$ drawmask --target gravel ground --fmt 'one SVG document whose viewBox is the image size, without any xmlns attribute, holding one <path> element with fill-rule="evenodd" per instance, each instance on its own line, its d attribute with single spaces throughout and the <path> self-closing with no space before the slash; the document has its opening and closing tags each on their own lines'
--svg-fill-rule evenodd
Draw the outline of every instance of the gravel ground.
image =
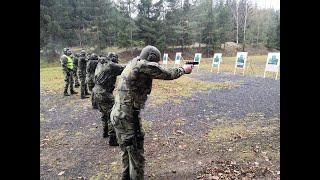
<svg viewBox="0 0 320 180">
<path fill-rule="evenodd" d="M 241 119 L 250 113 L 260 113 L 265 119 L 280 118 L 280 81 L 268 78 L 254 77 L 228 74 L 196 73 L 188 76 L 205 81 L 228 81 L 240 83 L 240 86 L 230 89 L 219 89 L 200 92 L 196 92 L 190 97 L 181 97 L 179 103 L 170 100 L 158 107 L 148 106 L 142 111 L 142 120 L 151 123 L 151 130 L 146 134 L 145 147 L 147 163 L 146 168 L 146 177 L 153 177 L 149 179 L 194 179 L 196 173 L 203 165 L 196 165 L 200 159 L 203 163 L 214 156 L 208 149 L 208 145 L 205 140 L 198 140 L 211 129 L 208 125 L 212 125 L 220 119 L 235 120 Z M 101 137 L 101 124 L 99 111 L 92 109 L 89 99 L 81 100 L 78 95 L 69 97 L 69 102 L 60 94 L 41 94 L 40 109 L 41 128 L 40 139 L 40 173 L 41 179 L 77 179 L 95 177 L 101 172 L 104 176 L 111 175 L 115 179 L 119 178 L 121 163 L 119 159 L 120 153 L 119 148 L 110 148 Z M 187 147 L 186 152 L 180 152 L 179 145 L 184 148 L 184 143 L 195 144 Z M 176 125 L 177 119 L 182 119 L 184 125 Z M 186 162 L 182 163 L 175 162 L 176 158 Z M 198 149 L 208 153 L 199 154 Z M 182 135 L 176 134 L 177 129 L 181 131 Z M 176 168 L 176 172 L 171 173 L 172 168 Z M 169 162 L 160 161 L 161 157 Z M 64 175 L 58 176 L 59 172 Z M 148 102 L 152 101 L 152 96 Z"/>
<path fill-rule="evenodd" d="M 188 121 L 188 126 L 190 133 L 199 134 L 196 132 L 204 130 L 200 127 L 198 127 L 198 121 L 208 121 L 213 115 L 216 119 L 222 116 L 225 118 L 236 119 L 242 119 L 246 114 L 253 113 L 261 113 L 266 118 L 270 118 L 275 117 L 280 118 L 280 81 L 268 78 L 243 76 L 227 74 L 197 73 L 189 77 L 205 81 L 220 82 L 228 81 L 241 83 L 240 87 L 228 89 L 219 89 L 200 92 L 195 92 L 193 96 L 189 97 L 182 97 L 181 102 L 177 104 L 170 100 L 157 108 L 152 108 L 146 105 L 146 109 L 142 112 L 142 117 L 147 120 L 156 121 L 171 121 L 183 117 Z"/>
</svg>

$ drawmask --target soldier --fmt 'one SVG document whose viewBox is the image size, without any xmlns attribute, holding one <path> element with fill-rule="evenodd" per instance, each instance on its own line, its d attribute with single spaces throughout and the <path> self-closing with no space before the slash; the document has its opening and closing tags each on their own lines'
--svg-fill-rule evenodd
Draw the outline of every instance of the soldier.
<svg viewBox="0 0 320 180">
<path fill-rule="evenodd" d="M 86 57 L 86 53 L 83 49 L 80 53 L 80 56 L 78 62 L 78 75 L 80 80 L 81 88 L 80 86 L 81 92 L 81 99 L 89 98 L 87 96 L 87 95 L 91 95 L 88 91 L 87 85 L 86 82 L 86 66 L 87 62 Z"/>
<path fill-rule="evenodd" d="M 101 57 L 96 69 L 94 78 L 95 84 L 93 91 L 99 110 L 102 114 L 101 120 L 103 121 L 103 138 L 107 138 L 109 135 L 109 146 L 118 146 L 117 140 L 116 138 L 116 134 L 112 125 L 110 121 L 110 113 L 114 102 L 113 89 L 114 91 L 117 76 L 121 74 L 125 66 L 118 65 L 118 56 L 114 53 L 109 53 L 107 57 Z"/>
<path fill-rule="evenodd" d="M 74 68 L 73 75 L 75 83 L 75 86 L 76 88 L 80 86 L 77 73 L 78 67 L 78 62 L 80 55 L 79 53 L 75 53 L 74 59 L 73 60 Z"/>
<path fill-rule="evenodd" d="M 64 90 L 64 96 L 70 96 L 68 93 L 68 88 L 70 85 L 70 94 L 76 94 L 78 93 L 74 91 L 73 86 L 73 67 L 74 69 L 73 63 L 72 56 L 71 58 L 72 53 L 70 49 L 68 48 L 64 48 L 63 51 L 64 54 L 61 56 L 60 60 L 64 76 L 65 85 Z"/>
<path fill-rule="evenodd" d="M 153 79 L 173 80 L 178 78 L 184 74 L 188 74 L 192 72 L 193 65 L 185 65 L 184 67 L 176 68 L 165 68 L 159 65 L 159 63 L 161 56 L 160 52 L 155 46 L 147 46 L 141 50 L 140 56 L 139 56 L 130 61 L 120 75 L 115 98 L 115 102 L 110 116 L 111 122 L 115 129 L 118 142 L 123 153 L 122 154 L 122 179 L 130 179 L 139 180 L 144 178 L 144 171 L 145 159 L 143 154 L 144 152 L 144 132 L 142 128 L 140 114 L 140 110 L 143 109 L 148 96 L 151 92 Z"/>
<path fill-rule="evenodd" d="M 92 105 L 94 109 L 98 109 L 97 104 L 94 98 L 94 92 L 93 94 L 92 90 L 94 86 L 94 76 L 95 70 L 97 66 L 98 62 L 98 57 L 97 55 L 93 53 L 88 60 L 86 67 L 86 82 L 88 86 L 89 91 L 91 91 L 92 92 L 91 97 Z"/>
</svg>

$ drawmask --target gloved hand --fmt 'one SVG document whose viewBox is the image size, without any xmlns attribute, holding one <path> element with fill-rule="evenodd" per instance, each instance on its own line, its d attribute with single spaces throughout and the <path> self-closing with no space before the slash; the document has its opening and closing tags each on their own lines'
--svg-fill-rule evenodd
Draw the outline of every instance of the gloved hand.
<svg viewBox="0 0 320 180">
<path fill-rule="evenodd" d="M 192 65 L 185 65 L 182 67 L 184 70 L 185 74 L 190 74 L 191 73 L 194 66 Z"/>
</svg>

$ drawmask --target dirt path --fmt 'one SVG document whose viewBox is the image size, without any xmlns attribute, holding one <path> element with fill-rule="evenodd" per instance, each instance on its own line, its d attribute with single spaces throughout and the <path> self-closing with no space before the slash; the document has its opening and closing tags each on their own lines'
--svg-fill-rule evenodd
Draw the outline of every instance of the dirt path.
<svg viewBox="0 0 320 180">
<path fill-rule="evenodd" d="M 146 164 L 145 175 L 146 179 L 228 179 L 229 175 L 235 179 L 245 177 L 250 179 L 255 178 L 262 179 L 266 178 L 277 179 L 279 174 L 279 160 L 280 88 L 279 81 L 267 78 L 253 77 L 224 74 L 197 73 L 190 77 L 208 81 L 223 81 L 240 82 L 241 86 L 231 89 L 220 89 L 200 92 L 196 92 L 190 97 L 182 97 L 177 101 L 170 100 L 160 106 L 147 105 L 142 113 L 143 123 L 146 133 L 145 148 Z M 121 171 L 120 149 L 109 147 L 101 137 L 101 122 L 99 118 L 100 114 L 98 110 L 92 110 L 89 99 L 81 100 L 79 96 L 63 97 L 59 94 L 48 94 L 42 93 L 40 105 L 41 133 L 40 141 L 41 179 L 119 179 Z M 152 102 L 155 97 L 151 97 L 148 102 Z"/>
</svg>

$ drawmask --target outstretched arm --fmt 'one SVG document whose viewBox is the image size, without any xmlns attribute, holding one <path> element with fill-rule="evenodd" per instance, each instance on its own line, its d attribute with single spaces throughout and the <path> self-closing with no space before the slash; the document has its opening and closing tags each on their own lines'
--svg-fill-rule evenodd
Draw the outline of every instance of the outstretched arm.
<svg viewBox="0 0 320 180">
<path fill-rule="evenodd" d="M 185 74 L 185 72 L 184 68 L 181 67 L 177 68 L 166 68 L 162 66 L 157 63 L 153 62 L 147 62 L 141 66 L 140 72 L 149 75 L 151 78 L 156 79 L 171 80 L 176 79 Z"/>
</svg>

